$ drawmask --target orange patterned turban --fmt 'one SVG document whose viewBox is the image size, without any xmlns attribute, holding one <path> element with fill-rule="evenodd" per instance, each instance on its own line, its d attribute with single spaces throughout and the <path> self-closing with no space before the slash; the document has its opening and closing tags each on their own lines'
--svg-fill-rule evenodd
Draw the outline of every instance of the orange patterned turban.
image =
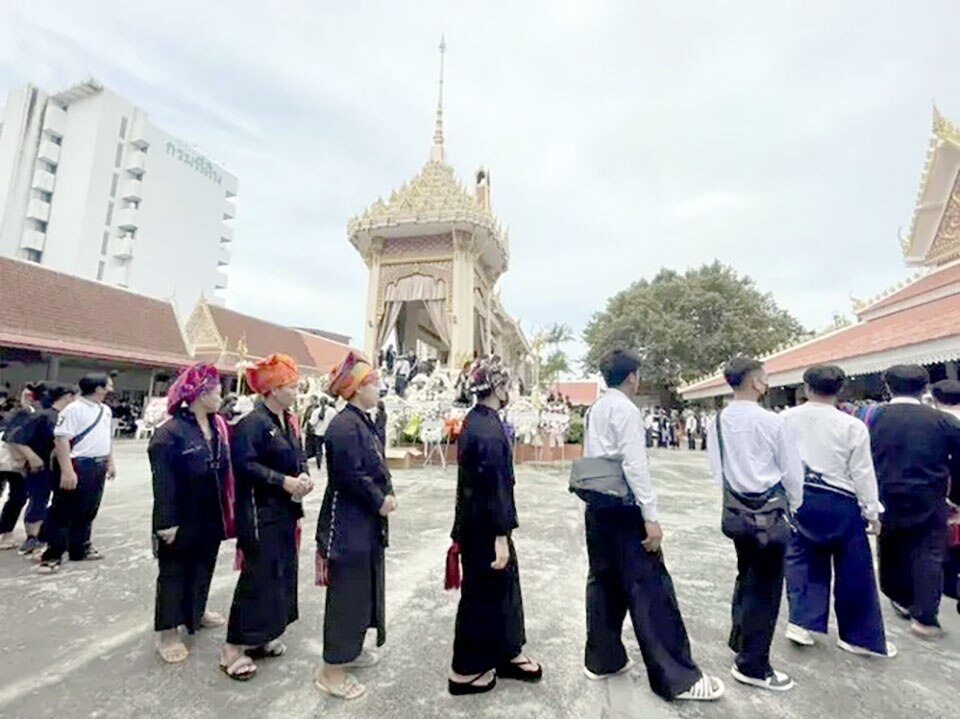
<svg viewBox="0 0 960 719">
<path fill-rule="evenodd" d="M 329 379 L 329 392 L 348 400 L 352 398 L 360 387 L 370 383 L 379 381 L 378 375 L 369 361 L 361 354 L 351 351 L 342 362 L 331 371 Z"/>
<path fill-rule="evenodd" d="M 273 354 L 246 369 L 246 379 L 251 388 L 260 395 L 265 395 L 279 387 L 299 381 L 299 370 L 296 361 L 286 354 Z"/>
</svg>

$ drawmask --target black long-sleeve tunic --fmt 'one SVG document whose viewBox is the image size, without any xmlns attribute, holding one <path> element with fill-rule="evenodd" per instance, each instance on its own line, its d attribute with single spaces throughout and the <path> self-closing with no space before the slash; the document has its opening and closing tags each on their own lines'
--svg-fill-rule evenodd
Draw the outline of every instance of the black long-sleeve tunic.
<svg viewBox="0 0 960 719">
<path fill-rule="evenodd" d="M 511 447 L 498 412 L 479 403 L 467 414 L 458 443 L 459 469 L 455 518 L 452 537 L 460 546 L 463 578 L 455 628 L 453 670 L 459 674 L 472 675 L 502 666 L 520 653 L 526 641 L 518 562 L 511 534 L 518 525 L 514 497 L 514 477 Z M 507 535 L 509 562 L 503 570 L 495 570 L 490 566 L 495 559 L 495 538 Z"/>
<path fill-rule="evenodd" d="M 227 641 L 232 644 L 246 646 L 261 646 L 283 634 L 287 626 L 298 618 L 296 528 L 297 522 L 303 515 L 302 505 L 281 487 L 286 476 L 297 476 L 307 471 L 306 461 L 294 426 L 295 418 L 288 412 L 284 422 L 267 408 L 263 401 L 258 401 L 253 411 L 238 422 L 232 433 L 232 455 L 236 486 L 236 517 L 238 545 L 244 553 L 245 564 L 236 588 L 228 626 Z"/>
<path fill-rule="evenodd" d="M 360 654 L 367 629 L 376 628 L 378 647 L 386 641 L 384 550 L 388 543 L 388 520 L 378 514 L 385 498 L 393 493 L 391 478 L 375 423 L 367 413 L 349 404 L 331 422 L 325 434 L 328 474 L 328 482 L 318 523 L 316 539 L 319 553 L 329 560 L 330 585 L 327 589 L 324 620 L 324 661 L 338 665 L 352 661 Z"/>
<path fill-rule="evenodd" d="M 213 440 L 208 444 L 195 416 L 189 412 L 179 412 L 158 428 L 150 442 L 148 452 L 152 470 L 154 499 L 153 520 L 153 532 L 178 526 L 177 542 L 182 547 L 196 540 L 222 541 L 226 535 L 226 479 L 229 468 L 226 439 L 220 436 L 211 417 L 210 426 Z"/>
<path fill-rule="evenodd" d="M 485 405 L 476 405 L 465 417 L 462 432 L 458 440 L 458 478 L 454 526 L 451 535 L 454 540 L 463 543 L 472 539 L 489 539 L 507 535 L 518 526 L 517 515 L 514 499 L 514 475 L 511 446 L 498 413 Z"/>
<path fill-rule="evenodd" d="M 369 552 L 376 547 L 386 547 L 388 538 L 388 522 L 378 514 L 385 497 L 393 493 L 391 477 L 376 427 L 368 414 L 352 405 L 347 405 L 331 422 L 325 434 L 325 449 L 327 457 L 328 481 L 318 523 L 316 538 L 319 550 L 329 558 Z"/>
<path fill-rule="evenodd" d="M 258 400 L 253 410 L 235 425 L 231 436 L 233 465 L 236 482 L 236 515 L 238 543 L 244 552 L 255 550 L 259 540 L 260 528 L 265 524 L 292 523 L 303 516 L 302 504 L 293 501 L 292 496 L 282 488 L 286 476 L 295 477 L 309 470 L 289 413 L 284 428 L 279 417 L 269 410 L 262 400 Z"/>
</svg>

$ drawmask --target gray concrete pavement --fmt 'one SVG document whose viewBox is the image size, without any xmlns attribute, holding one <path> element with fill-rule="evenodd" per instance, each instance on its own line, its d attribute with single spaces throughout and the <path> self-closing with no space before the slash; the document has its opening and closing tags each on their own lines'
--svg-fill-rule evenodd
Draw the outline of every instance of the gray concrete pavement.
<svg viewBox="0 0 960 719">
<path fill-rule="evenodd" d="M 293 719 L 312 717 L 478 717 L 610 719 L 673 717 L 768 718 L 955 716 L 960 684 L 960 622 L 951 601 L 943 604 L 944 627 L 952 634 L 941 644 L 927 645 L 909 635 L 903 623 L 887 613 L 889 634 L 902 650 L 895 660 L 860 659 L 835 649 L 835 628 L 828 641 L 803 652 L 778 635 L 774 647 L 774 663 L 795 675 L 799 687 L 779 696 L 735 685 L 728 671 L 733 657 L 725 645 L 735 561 L 730 544 L 719 532 L 719 493 L 707 476 L 705 459 L 700 453 L 658 451 L 652 456 L 666 532 L 665 551 L 698 662 L 728 683 L 727 696 L 716 705 L 667 704 L 650 692 L 629 623 L 625 625 L 626 644 L 639 666 L 630 675 L 595 685 L 581 676 L 586 562 L 580 502 L 566 492 L 565 472 L 559 467 L 519 467 L 517 493 L 521 526 L 516 538 L 523 582 L 529 652 L 545 664 L 545 680 L 537 687 L 505 682 L 490 695 L 454 700 L 445 689 L 457 595 L 442 591 L 443 561 L 452 514 L 456 470 L 432 468 L 396 473 L 400 507 L 393 523 L 387 570 L 388 643 L 380 666 L 360 673 L 370 690 L 367 697 L 348 705 L 318 695 L 311 678 L 322 651 L 323 592 L 313 586 L 312 541 L 305 541 L 301 551 L 301 618 L 285 636 L 290 651 L 284 658 L 262 662 L 258 676 L 246 685 L 228 680 L 217 670 L 217 652 L 225 630 L 204 631 L 192 640 L 190 660 L 180 666 L 164 666 L 153 649 L 152 618 L 155 571 L 149 540 L 151 493 L 144 443 L 118 444 L 119 478 L 109 486 L 93 538 L 106 557 L 103 562 L 69 565 L 54 577 L 37 577 L 31 565 L 13 553 L 0 553 L 0 716 L 19 719 L 253 717 Z M 224 544 L 211 596 L 210 608 L 227 612 L 235 580 L 231 543 Z M 312 539 L 321 495 L 318 491 L 306 501 L 305 539 Z"/>
</svg>

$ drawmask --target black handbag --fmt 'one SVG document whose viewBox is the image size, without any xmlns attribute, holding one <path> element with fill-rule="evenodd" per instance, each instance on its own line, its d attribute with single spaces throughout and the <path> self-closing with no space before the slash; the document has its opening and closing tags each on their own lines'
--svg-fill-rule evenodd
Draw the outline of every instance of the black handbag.
<svg viewBox="0 0 960 719">
<path fill-rule="evenodd" d="M 753 539 L 762 548 L 777 546 L 785 546 L 791 541 L 793 530 L 789 516 L 789 505 L 787 495 L 781 482 L 762 493 L 739 493 L 733 490 L 726 477 L 724 466 L 725 451 L 721 426 L 722 409 L 716 417 L 717 440 L 721 464 L 721 473 L 723 481 L 723 504 L 721 528 L 724 535 L 732 539 Z"/>
</svg>

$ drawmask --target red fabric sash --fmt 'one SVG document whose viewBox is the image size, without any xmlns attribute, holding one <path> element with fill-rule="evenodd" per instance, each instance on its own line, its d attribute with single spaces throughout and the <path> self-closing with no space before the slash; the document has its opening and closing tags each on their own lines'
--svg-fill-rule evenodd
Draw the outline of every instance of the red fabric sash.
<svg viewBox="0 0 960 719">
<path fill-rule="evenodd" d="M 226 461 L 227 467 L 225 478 L 225 484 L 223 489 L 222 516 L 226 539 L 236 538 L 236 509 L 235 505 L 236 497 L 235 477 L 232 468 L 228 425 L 222 416 L 214 413 L 214 420 L 217 431 L 223 441 L 226 457 L 221 459 Z"/>
<path fill-rule="evenodd" d="M 459 589 L 461 584 L 460 548 L 458 543 L 453 542 L 448 550 L 446 557 L 445 576 L 445 582 L 444 586 L 445 590 L 452 590 Z"/>
</svg>

